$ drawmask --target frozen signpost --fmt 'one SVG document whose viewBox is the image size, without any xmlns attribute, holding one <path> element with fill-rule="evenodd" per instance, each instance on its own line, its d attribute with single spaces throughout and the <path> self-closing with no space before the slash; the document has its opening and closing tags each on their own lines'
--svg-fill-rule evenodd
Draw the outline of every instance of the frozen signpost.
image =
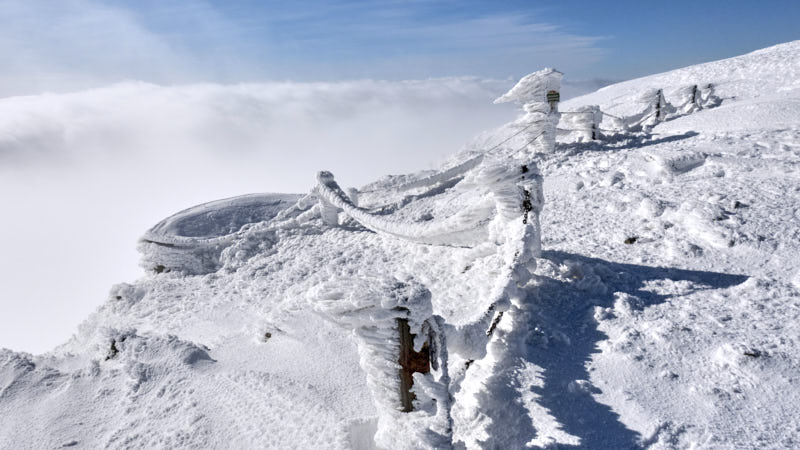
<svg viewBox="0 0 800 450">
<path fill-rule="evenodd" d="M 516 206 L 521 204 L 523 215 L 523 224 L 532 229 L 525 232 L 527 244 L 525 253 L 522 258 L 531 260 L 540 253 L 540 237 L 539 214 L 543 204 L 542 179 L 535 162 L 536 153 L 549 153 L 554 151 L 557 128 L 560 117 L 558 110 L 562 73 L 552 68 L 546 68 L 524 77 L 504 95 L 495 100 L 495 103 L 515 102 L 522 105 L 525 114 L 514 123 L 525 130 L 524 134 L 527 145 L 519 152 L 512 156 L 519 178 Z M 498 204 L 515 202 L 512 196 L 507 193 L 504 200 L 498 199 Z M 509 204 L 501 214 L 513 215 L 516 211 Z M 495 196 L 499 197 L 499 192 L 495 192 Z"/>
<path fill-rule="evenodd" d="M 553 151 L 556 135 L 556 128 L 560 118 L 558 111 L 558 103 L 560 99 L 560 86 L 563 73 L 551 68 L 546 68 L 524 77 L 505 94 L 494 101 L 494 103 L 502 103 L 513 102 L 521 104 L 526 114 L 516 121 L 515 125 L 528 128 L 525 136 L 530 143 L 527 147 L 531 153 Z"/>
</svg>

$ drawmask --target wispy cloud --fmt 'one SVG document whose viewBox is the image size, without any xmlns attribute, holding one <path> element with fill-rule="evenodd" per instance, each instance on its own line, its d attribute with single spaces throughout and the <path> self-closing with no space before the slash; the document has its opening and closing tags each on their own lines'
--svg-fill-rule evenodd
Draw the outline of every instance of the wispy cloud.
<svg viewBox="0 0 800 450">
<path fill-rule="evenodd" d="M 347 61 L 347 67 L 333 67 L 333 73 L 346 77 L 376 76 L 386 78 L 407 78 L 442 75 L 467 74 L 493 77 L 527 73 L 540 66 L 556 65 L 566 70 L 588 66 L 604 56 L 606 52 L 599 46 L 605 37 L 571 33 L 554 24 L 538 20 L 534 13 L 511 10 L 501 7 L 485 7 L 490 2 L 386 2 L 377 7 L 373 3 L 355 2 L 323 2 L 299 11 L 292 10 L 251 23 L 254 35 L 261 33 L 268 36 L 280 35 L 291 51 L 302 49 L 317 59 L 297 61 L 289 55 L 283 55 L 314 73 L 334 61 Z"/>
<path fill-rule="evenodd" d="M 0 96 L 49 90 L 74 89 L 122 79 L 148 78 L 152 80 L 167 80 L 178 67 L 186 66 L 187 62 L 181 54 L 173 50 L 164 40 L 137 24 L 131 14 L 122 9 L 99 5 L 85 0 L 68 0 L 56 2 L 29 2 L 5 0 L 0 2 L 0 54 L 4 67 L 0 74 Z M 174 64 L 162 64 L 172 60 Z"/>
<path fill-rule="evenodd" d="M 548 64 L 568 71 L 584 67 L 603 57 L 602 38 L 566 32 L 557 26 L 537 20 L 534 15 L 475 3 L 469 8 L 455 2 L 304 2 L 213 3 L 200 1 L 159 2 L 149 1 L 108 3 L 91 0 L 66 0 L 58 2 L 32 2 L 21 0 L 0 0 L 0 57 L 5 62 L 0 78 L 0 96 L 91 87 L 126 80 L 139 80 L 156 83 L 264 81 L 272 78 L 311 81 L 363 78 L 402 79 L 457 75 L 500 77 L 523 74 Z"/>
</svg>

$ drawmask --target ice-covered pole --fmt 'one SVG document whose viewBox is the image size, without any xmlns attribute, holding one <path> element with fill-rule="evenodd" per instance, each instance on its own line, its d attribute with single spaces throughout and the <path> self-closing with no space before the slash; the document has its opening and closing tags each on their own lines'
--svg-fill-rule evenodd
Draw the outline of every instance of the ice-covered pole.
<svg viewBox="0 0 800 450">
<path fill-rule="evenodd" d="M 715 88 L 713 84 L 707 83 L 702 86 L 698 89 L 699 103 L 702 108 L 710 108 L 715 107 L 721 105 L 722 99 L 715 94 Z"/>
<path fill-rule="evenodd" d="M 323 196 L 320 195 L 319 200 L 320 213 L 323 221 L 326 225 L 333 226 L 338 225 L 338 216 L 341 209 L 333 203 Z M 322 171 L 317 174 L 318 182 L 329 182 L 333 181 L 333 174 L 326 171 Z M 336 187 L 338 192 L 341 193 L 343 198 L 347 198 L 346 196 L 337 185 Z"/>
<path fill-rule="evenodd" d="M 504 95 L 495 100 L 495 103 L 514 102 L 523 105 L 524 114 L 515 124 L 526 129 L 525 135 L 527 144 L 524 150 L 514 155 L 508 160 L 487 164 L 482 173 L 483 180 L 491 189 L 497 203 L 498 216 L 505 222 L 517 222 L 521 229 L 503 231 L 523 241 L 523 251 L 518 255 L 519 263 L 532 269 L 531 265 L 535 266 L 534 258 L 540 254 L 541 242 L 539 215 L 543 204 L 542 179 L 535 161 L 536 153 L 552 153 L 555 148 L 556 129 L 560 118 L 558 106 L 562 73 L 552 68 L 547 68 L 528 75 L 524 77 Z"/>
<path fill-rule="evenodd" d="M 526 139 L 529 143 L 527 149 L 529 153 L 546 152 L 552 152 L 555 146 L 556 128 L 560 118 L 558 110 L 558 104 L 560 100 L 560 86 L 563 74 L 553 68 L 546 68 L 524 77 L 504 95 L 496 99 L 494 103 L 514 102 L 521 105 L 526 114 L 516 121 L 515 125 L 527 128 L 525 135 Z"/>
<path fill-rule="evenodd" d="M 411 279 L 401 281 L 391 277 L 331 280 L 308 293 L 317 311 L 336 324 L 352 330 L 357 343 L 361 366 L 365 373 L 372 398 L 379 415 L 375 442 L 379 448 L 393 449 L 450 448 L 452 443 L 451 403 L 447 365 L 447 347 L 443 330 L 444 320 L 432 313 L 431 294 L 424 286 Z"/>
<path fill-rule="evenodd" d="M 658 88 L 653 88 L 644 92 L 639 100 L 647 105 L 646 109 L 639 115 L 632 117 L 633 126 L 638 125 L 645 129 L 649 129 L 664 121 L 669 114 L 676 112 L 675 108 L 666 101 L 662 89 Z"/>
<path fill-rule="evenodd" d="M 599 128 L 604 116 L 598 105 L 584 105 L 569 113 L 565 113 L 564 119 L 561 123 L 561 126 L 572 132 L 576 132 L 580 133 L 580 140 L 586 142 L 601 139 Z"/>
<path fill-rule="evenodd" d="M 531 321 L 526 312 L 529 307 L 525 288 L 531 279 L 541 252 L 541 232 L 539 217 L 544 201 L 542 189 L 543 180 L 535 161 L 545 153 L 552 153 L 555 148 L 556 127 L 560 117 L 558 110 L 558 94 L 562 74 L 552 69 L 545 69 L 527 76 L 496 102 L 515 101 L 523 104 L 525 114 L 517 122 L 517 126 L 525 127 L 527 145 L 522 151 L 511 154 L 500 152 L 484 160 L 476 179 L 488 188 L 494 198 L 497 214 L 489 225 L 490 237 L 498 244 L 504 263 L 501 280 L 492 291 L 493 302 L 488 310 L 475 325 L 481 327 L 479 335 L 472 325 L 458 329 L 448 335 L 451 349 L 470 359 L 471 364 L 462 381 L 453 410 L 456 426 L 464 427 L 458 434 L 462 436 L 466 448 L 518 448 L 522 446 L 504 446 L 502 437 L 497 439 L 495 430 L 502 428 L 499 417 L 506 412 L 494 406 L 503 395 L 508 368 L 518 363 L 519 340 L 508 339 L 512 332 L 525 336 Z"/>
<path fill-rule="evenodd" d="M 475 180 L 488 188 L 494 198 L 496 215 L 489 225 L 489 239 L 499 246 L 504 263 L 504 270 L 491 294 L 492 302 L 486 313 L 477 321 L 450 334 L 454 350 L 467 358 L 481 358 L 485 353 L 483 348 L 504 311 L 510 306 L 510 300 L 518 295 L 518 288 L 527 283 L 536 267 L 536 259 L 541 253 L 541 233 L 539 217 L 544 201 L 542 189 L 543 181 L 535 160 L 538 153 L 549 153 L 554 151 L 556 128 L 559 118 L 557 99 L 562 74 L 554 69 L 545 69 L 526 76 L 505 95 L 497 99 L 495 103 L 514 101 L 523 104 L 525 114 L 514 124 L 526 130 L 526 147 L 515 153 L 497 152 L 486 156 L 479 167 Z"/>
</svg>

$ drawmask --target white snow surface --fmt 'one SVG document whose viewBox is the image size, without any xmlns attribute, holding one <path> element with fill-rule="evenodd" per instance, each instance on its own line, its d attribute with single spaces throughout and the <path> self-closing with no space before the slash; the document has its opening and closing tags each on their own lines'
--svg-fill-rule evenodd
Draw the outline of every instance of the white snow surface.
<svg viewBox="0 0 800 450">
<path fill-rule="evenodd" d="M 558 142 L 554 152 L 538 154 L 535 162 L 544 181 L 544 206 L 540 214 L 542 251 L 534 261 L 519 261 L 529 236 L 498 207 L 501 191 L 486 180 L 498 174 L 498 162 L 526 144 L 521 135 L 486 153 L 519 129 L 512 123 L 480 136 L 439 171 L 389 176 L 347 194 L 326 174 L 309 173 L 307 195 L 257 194 L 208 203 L 176 214 L 146 232 L 139 245 L 145 274 L 135 282 L 114 285 L 105 304 L 84 322 L 70 341 L 41 356 L 0 349 L 0 448 L 411 448 L 797 448 L 800 444 L 800 162 L 800 40 L 740 56 L 616 84 L 560 104 L 563 113 L 598 104 L 603 113 L 630 118 L 646 108 L 639 100 L 646 91 L 659 88 L 678 111 L 646 132 L 611 132 L 600 141 Z M 436 364 L 429 375 L 415 374 L 416 411 L 401 413 L 394 399 L 393 322 L 407 317 L 419 351 L 425 333 L 435 336 Z M 680 109 L 687 86 L 712 84 L 719 106 Z M 605 114 L 603 127 L 615 126 Z"/>
</svg>

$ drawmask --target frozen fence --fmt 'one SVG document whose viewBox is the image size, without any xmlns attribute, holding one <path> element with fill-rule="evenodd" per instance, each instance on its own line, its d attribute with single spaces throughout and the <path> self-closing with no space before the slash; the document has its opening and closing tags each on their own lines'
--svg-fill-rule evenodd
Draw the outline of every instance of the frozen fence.
<svg viewBox="0 0 800 450">
<path fill-rule="evenodd" d="M 491 217 L 487 215 L 485 211 L 467 211 L 440 221 L 420 223 L 397 221 L 387 217 L 373 214 L 363 208 L 355 206 L 341 189 L 330 172 L 322 171 L 317 174 L 317 185 L 316 190 L 320 198 L 322 218 L 327 225 L 337 225 L 339 210 L 343 211 L 362 225 L 373 231 L 390 235 L 415 242 L 438 245 L 448 245 L 467 246 L 477 244 L 475 229 L 483 222 L 488 222 Z"/>
<path fill-rule="evenodd" d="M 333 280 L 310 294 L 317 310 L 334 323 L 353 330 L 360 357 L 360 364 L 365 373 L 372 398 L 379 414 L 375 442 L 382 448 L 414 449 L 423 448 L 452 448 L 452 421 L 450 415 L 452 400 L 449 390 L 448 358 L 442 318 L 432 314 L 431 294 L 425 287 L 413 280 L 402 281 L 392 278 L 377 279 Z"/>
<path fill-rule="evenodd" d="M 485 155 L 481 154 L 472 158 L 471 158 L 464 162 L 455 166 L 427 177 L 404 184 L 399 187 L 398 190 L 403 191 L 424 187 L 428 187 L 433 186 L 442 182 L 448 181 L 469 171 L 481 163 Z"/>
<path fill-rule="evenodd" d="M 578 141 L 596 140 L 602 138 L 602 131 L 613 133 L 618 132 L 647 130 L 672 117 L 694 113 L 700 110 L 715 107 L 721 103 L 721 99 L 715 95 L 713 84 L 695 85 L 683 86 L 672 94 L 677 107 L 666 100 L 663 90 L 659 88 L 654 88 L 643 92 L 636 101 L 644 107 L 639 113 L 623 117 L 618 117 L 602 110 L 596 105 L 588 105 L 580 107 L 573 111 L 562 112 L 559 127 L 560 134 L 576 134 Z M 613 129 L 602 128 L 601 124 L 606 117 L 610 119 Z"/>
<path fill-rule="evenodd" d="M 677 109 L 680 114 L 689 114 L 707 108 L 718 106 L 721 101 L 719 97 L 715 95 L 715 90 L 713 84 L 708 83 L 700 86 L 696 84 L 680 88 L 677 93 L 678 97 L 679 105 Z"/>
<path fill-rule="evenodd" d="M 562 113 L 560 125 L 560 130 L 580 133 L 579 140 L 584 141 L 596 140 L 600 139 L 600 125 L 603 120 L 604 114 L 597 105 L 586 105 L 578 108 L 574 111 Z"/>
</svg>

